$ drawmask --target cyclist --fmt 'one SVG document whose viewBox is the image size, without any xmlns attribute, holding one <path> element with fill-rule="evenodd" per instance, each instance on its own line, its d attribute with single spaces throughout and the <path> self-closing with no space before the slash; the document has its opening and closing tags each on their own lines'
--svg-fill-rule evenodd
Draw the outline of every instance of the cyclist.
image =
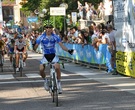
<svg viewBox="0 0 135 110">
<path fill-rule="evenodd" d="M 12 59 L 14 51 L 15 41 L 14 39 L 11 39 L 9 43 L 7 43 L 7 53 L 9 57 L 11 63 L 12 65 Z"/>
<path fill-rule="evenodd" d="M 21 36 L 20 33 L 17 37 L 16 41 L 15 39 L 15 43 L 14 52 L 16 53 L 15 58 L 16 56 L 16 71 L 19 71 L 19 67 L 18 69 L 19 65 L 19 60 L 20 56 L 19 52 L 23 52 L 23 65 L 26 66 L 26 63 L 25 62 L 27 58 L 26 45 L 25 39 L 24 41 L 22 34 Z"/>
<path fill-rule="evenodd" d="M 43 51 L 43 57 L 41 61 L 40 62 L 40 73 L 42 77 L 44 80 L 44 86 L 47 91 L 49 90 L 48 84 L 48 80 L 47 80 L 45 72 L 44 74 L 45 66 L 44 64 L 49 61 L 56 63 L 54 64 L 57 74 L 58 83 L 58 87 L 59 93 L 62 93 L 61 81 L 59 80 L 61 80 L 61 76 L 60 65 L 58 62 L 59 62 L 59 59 L 57 55 L 56 57 L 55 44 L 58 43 L 61 47 L 62 49 L 70 53 L 71 54 L 73 53 L 73 49 L 68 50 L 62 43 L 60 37 L 57 35 L 53 33 L 53 25 L 49 24 L 46 24 L 45 28 L 45 32 L 40 36 L 37 38 L 35 48 L 34 47 L 35 51 L 40 43 L 41 43 L 41 44 Z"/>
<path fill-rule="evenodd" d="M 5 53 L 5 42 L 3 38 L 2 37 L 1 35 L 0 37 L 0 52 L 2 52 L 3 57 Z"/>
</svg>

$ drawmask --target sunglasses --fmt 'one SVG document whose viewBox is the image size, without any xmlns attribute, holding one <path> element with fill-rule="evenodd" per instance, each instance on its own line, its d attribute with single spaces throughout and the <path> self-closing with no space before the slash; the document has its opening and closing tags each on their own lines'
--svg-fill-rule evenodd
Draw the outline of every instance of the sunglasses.
<svg viewBox="0 0 135 110">
<path fill-rule="evenodd" d="M 19 38 L 17 39 L 23 39 L 23 37 Z"/>
<path fill-rule="evenodd" d="M 51 29 L 53 27 L 46 27 L 47 30 L 48 28 Z"/>
</svg>

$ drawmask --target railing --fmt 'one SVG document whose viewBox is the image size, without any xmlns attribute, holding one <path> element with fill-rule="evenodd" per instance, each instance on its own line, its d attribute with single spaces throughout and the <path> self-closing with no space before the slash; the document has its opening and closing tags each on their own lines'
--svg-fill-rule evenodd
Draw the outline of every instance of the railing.
<svg viewBox="0 0 135 110">
<path fill-rule="evenodd" d="M 58 56 L 63 59 L 72 61 L 73 62 L 78 63 L 92 67 L 96 67 L 100 69 L 103 68 L 105 69 L 107 65 L 108 68 L 112 68 L 109 66 L 111 66 L 110 61 L 111 56 L 110 52 L 109 52 L 107 47 L 109 47 L 105 44 L 101 44 L 99 47 L 99 50 L 97 51 L 93 48 L 94 47 L 90 45 L 86 45 L 82 46 L 81 44 L 77 44 L 63 43 L 66 47 L 70 49 L 74 49 L 75 51 L 73 55 L 71 55 L 68 53 L 62 50 L 60 46 L 59 48 L 59 45 L 56 45 L 56 51 Z"/>
<path fill-rule="evenodd" d="M 78 63 L 82 65 L 86 65 L 88 67 L 92 67 L 102 69 L 111 68 L 111 64 L 110 61 L 111 55 L 107 47 L 108 47 L 107 44 L 102 44 L 99 46 L 99 50 L 97 51 L 93 48 L 94 47 L 90 45 L 86 45 L 82 46 L 81 44 L 77 44 L 63 43 L 66 47 L 70 49 L 74 49 L 75 50 L 73 55 L 71 55 L 67 52 L 63 51 L 61 47 L 57 44 L 56 47 L 56 53 L 60 58 L 61 59 L 74 62 L 74 63 Z M 41 45 L 39 45 L 36 51 L 38 53 L 42 53 Z M 29 45 L 31 46 L 33 45 Z M 33 47 L 29 47 L 31 48 Z"/>
</svg>

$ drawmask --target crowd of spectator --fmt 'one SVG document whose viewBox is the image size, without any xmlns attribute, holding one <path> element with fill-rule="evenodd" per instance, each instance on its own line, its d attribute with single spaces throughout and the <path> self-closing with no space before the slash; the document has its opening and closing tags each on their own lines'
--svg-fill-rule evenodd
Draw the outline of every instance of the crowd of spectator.
<svg viewBox="0 0 135 110">
<path fill-rule="evenodd" d="M 110 60 L 113 69 L 107 72 L 112 72 L 115 67 L 115 52 L 116 48 L 115 39 L 115 34 L 116 30 L 114 30 L 113 26 L 110 24 L 106 24 L 106 25 L 102 23 L 96 25 L 96 23 L 92 22 L 90 26 L 84 29 L 80 29 L 76 27 L 73 27 L 69 28 L 67 33 L 62 39 L 63 42 L 66 43 L 74 43 L 82 45 L 82 46 L 87 45 L 92 45 L 97 52 L 99 49 L 99 45 L 102 44 L 107 44 L 108 46 L 108 48 L 111 54 L 111 62 Z"/>
<path fill-rule="evenodd" d="M 113 11 L 112 0 L 104 0 L 104 2 L 100 2 L 97 7 L 96 9 L 95 6 L 91 3 L 86 2 L 83 4 L 79 1 L 77 1 L 78 6 L 77 8 L 79 12 L 78 16 L 82 19 L 87 20 L 94 20 L 96 19 L 105 20 L 105 21 L 110 23 L 112 19 Z"/>
</svg>

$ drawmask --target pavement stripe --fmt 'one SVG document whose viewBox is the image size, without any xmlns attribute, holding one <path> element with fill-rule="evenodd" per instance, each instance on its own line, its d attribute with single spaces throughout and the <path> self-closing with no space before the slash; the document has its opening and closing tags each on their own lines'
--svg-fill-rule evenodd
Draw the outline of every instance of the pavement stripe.
<svg viewBox="0 0 135 110">
<path fill-rule="evenodd" d="M 29 73 L 25 74 L 27 78 L 41 78 L 41 76 L 37 73 Z M 12 79 L 16 79 L 15 78 L 12 74 L 10 75 L 0 75 L 0 80 Z M 61 76 L 69 76 L 67 74 L 61 73 Z"/>
<path fill-rule="evenodd" d="M 70 76 L 66 74 L 65 74 L 61 72 L 61 76 Z"/>
<path fill-rule="evenodd" d="M 27 73 L 29 74 L 24 74 L 29 78 L 41 78 L 41 76 L 39 74 L 35 73 Z"/>
<path fill-rule="evenodd" d="M 14 79 L 13 75 L 0 75 L 0 80 L 10 79 Z"/>
<path fill-rule="evenodd" d="M 14 84 L 27 83 L 37 83 L 44 82 L 44 80 L 34 80 L 32 81 L 10 81 L 4 82 L 0 82 L 0 85 L 5 84 Z M 78 79 L 62 79 L 62 81 L 80 81 L 89 80 L 91 79 L 85 78 L 80 78 Z"/>
</svg>

